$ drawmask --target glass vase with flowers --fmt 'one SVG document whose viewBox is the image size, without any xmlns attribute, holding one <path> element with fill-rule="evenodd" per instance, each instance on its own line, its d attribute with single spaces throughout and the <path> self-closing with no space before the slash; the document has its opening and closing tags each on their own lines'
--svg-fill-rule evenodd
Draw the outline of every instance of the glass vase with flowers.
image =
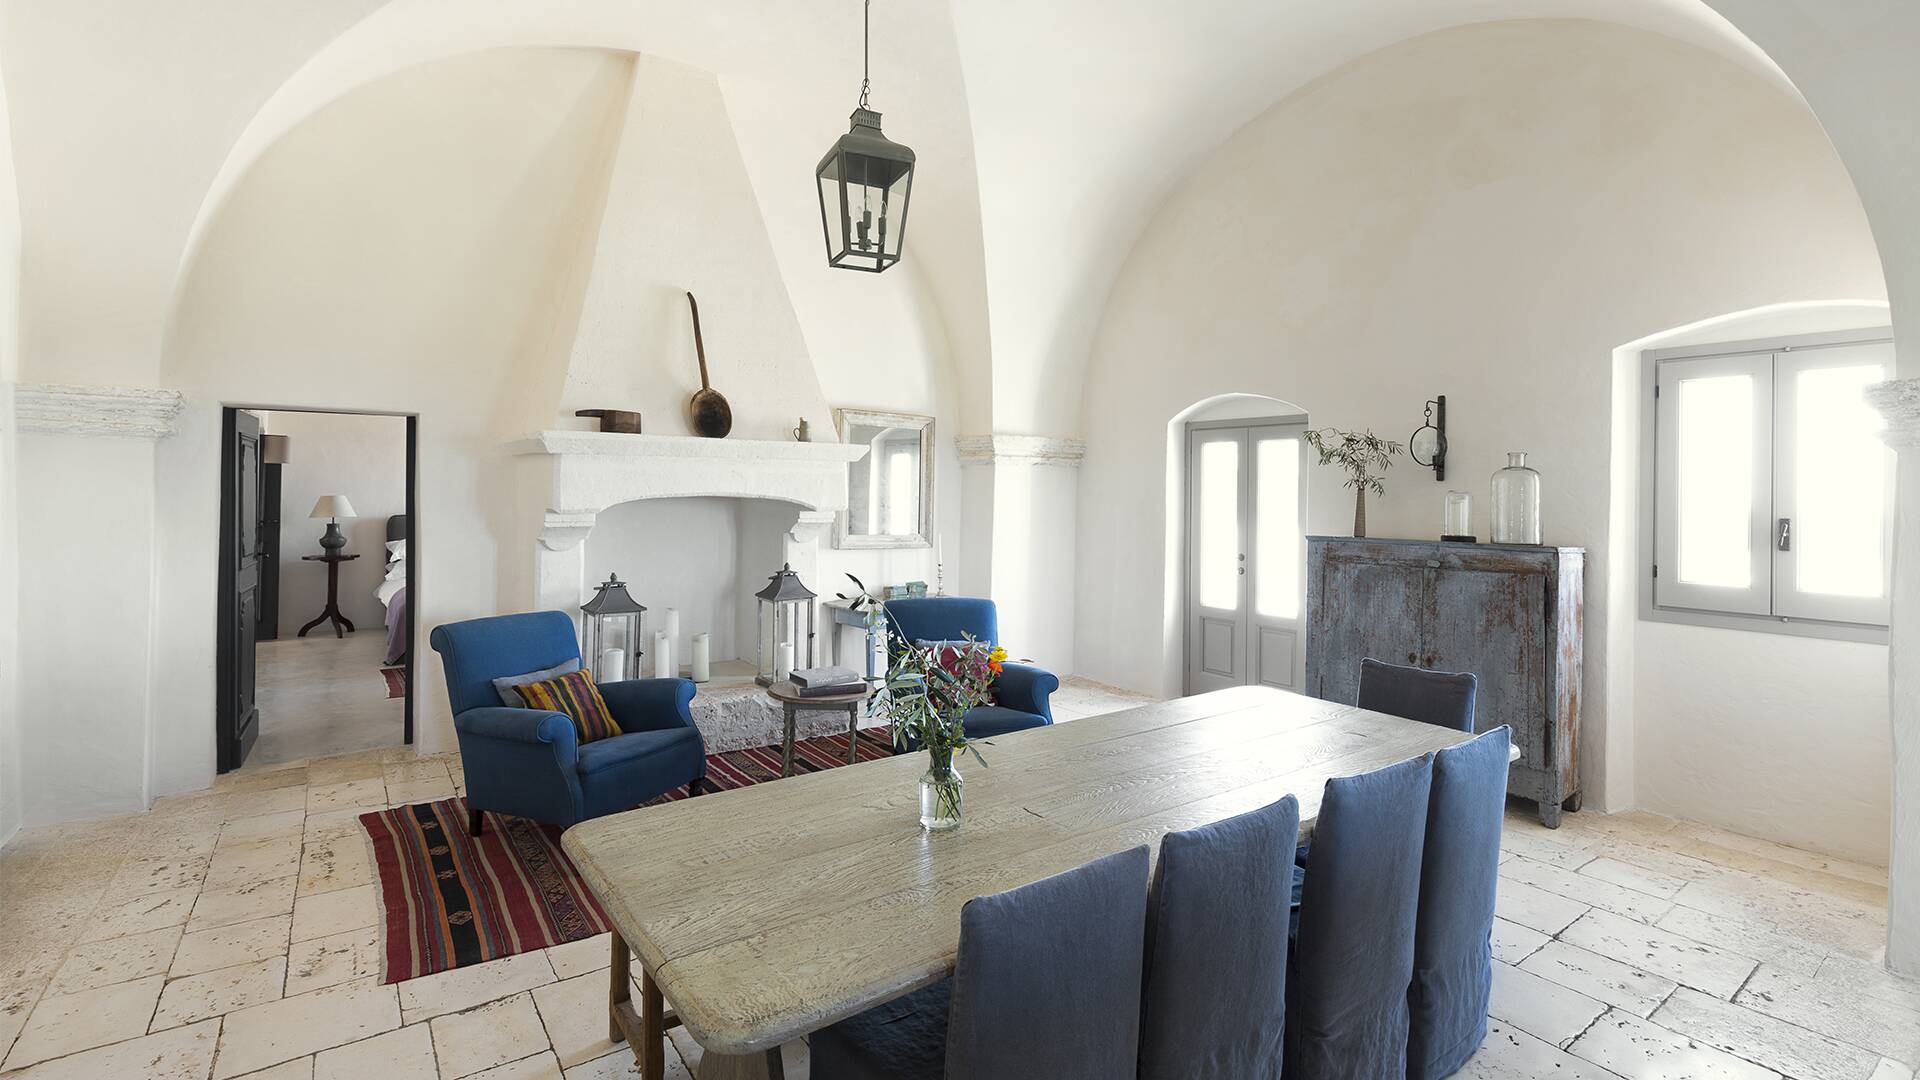
<svg viewBox="0 0 1920 1080">
<path fill-rule="evenodd" d="M 895 648 L 873 703 L 873 710 L 889 722 L 896 748 L 925 750 L 929 767 L 920 780 L 920 822 L 930 833 L 958 828 L 963 816 L 962 778 L 954 763 L 969 752 L 983 767 L 988 763 L 965 734 L 964 716 L 973 708 L 991 703 L 993 687 L 1007 656 L 1004 649 L 968 636 L 961 641 L 903 643 Z"/>
</svg>

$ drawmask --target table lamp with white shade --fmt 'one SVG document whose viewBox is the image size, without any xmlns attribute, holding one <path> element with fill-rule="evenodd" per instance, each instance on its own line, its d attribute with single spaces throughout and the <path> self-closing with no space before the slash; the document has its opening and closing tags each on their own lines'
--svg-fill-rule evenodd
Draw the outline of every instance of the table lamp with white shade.
<svg viewBox="0 0 1920 1080">
<path fill-rule="evenodd" d="M 314 519 L 326 518 L 330 522 L 319 542 L 326 555 L 338 555 L 348 541 L 340 530 L 338 522 L 339 518 L 352 518 L 356 515 L 348 499 L 342 495 L 323 495 L 316 502 L 309 516 Z"/>
</svg>

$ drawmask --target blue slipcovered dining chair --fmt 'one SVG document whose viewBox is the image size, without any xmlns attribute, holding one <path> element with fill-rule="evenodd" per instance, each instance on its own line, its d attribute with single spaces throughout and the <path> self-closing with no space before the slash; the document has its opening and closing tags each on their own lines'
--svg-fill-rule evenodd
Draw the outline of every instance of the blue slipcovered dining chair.
<svg viewBox="0 0 1920 1080">
<path fill-rule="evenodd" d="M 470 832 L 480 835 L 486 810 L 563 826 L 627 809 L 686 784 L 695 795 L 705 775 L 705 747 L 689 713 L 696 686 L 681 678 L 640 679 L 597 684 L 622 734 L 579 745 L 573 721 L 564 713 L 505 706 L 493 681 L 580 661 L 573 620 L 560 611 L 539 611 L 440 624 L 431 631 L 430 644 L 441 656 L 465 774 Z"/>
<path fill-rule="evenodd" d="M 1474 732 L 1477 679 L 1475 674 L 1443 672 L 1393 664 L 1366 657 L 1361 663 L 1357 705 L 1361 708 L 1469 733 Z"/>
<path fill-rule="evenodd" d="M 1137 1066 L 1148 861 L 1148 848 L 1140 846 L 1006 892 L 975 898 L 963 907 L 954 977 L 836 1023 L 808 1038 L 813 1080 L 999 1080 L 1024 1076 L 1052 1080 L 1132 1080 Z"/>
<path fill-rule="evenodd" d="M 1411 986 L 1407 1080 L 1439 1080 L 1459 1070 L 1485 1040 L 1492 973 L 1491 941 L 1509 760 L 1510 729 L 1503 726 L 1436 754 L 1427 817 Z"/>
<path fill-rule="evenodd" d="M 1282 1075 L 1292 860 L 1299 820 L 1298 801 L 1290 795 L 1266 807 L 1191 830 L 1165 835 L 1149 895 L 1139 1080 L 1277 1080 Z"/>
<path fill-rule="evenodd" d="M 1430 754 L 1366 774 L 1327 781 L 1317 821 L 1311 870 L 1305 876 L 1287 989 L 1286 1080 L 1407 1080 L 1409 1000 L 1433 758 Z"/>
<path fill-rule="evenodd" d="M 892 652 L 909 643 L 961 641 L 968 637 L 993 645 L 1000 645 L 996 606 L 990 599 L 961 597 L 924 597 L 886 600 L 884 604 Z M 968 738 L 985 738 L 1054 723 L 1048 698 L 1060 685 L 1056 675 L 1030 664 L 1006 662 L 994 688 L 997 704 L 970 709 L 963 721 Z"/>
</svg>

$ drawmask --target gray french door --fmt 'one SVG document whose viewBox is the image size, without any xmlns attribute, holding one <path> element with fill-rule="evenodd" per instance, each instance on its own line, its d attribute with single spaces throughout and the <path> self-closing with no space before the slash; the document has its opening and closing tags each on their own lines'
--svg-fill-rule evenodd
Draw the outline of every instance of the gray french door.
<svg viewBox="0 0 1920 1080">
<path fill-rule="evenodd" d="M 1188 429 L 1186 675 L 1187 692 L 1200 693 L 1238 685 L 1261 684 L 1298 692 L 1304 680 L 1303 608 L 1305 507 L 1303 421 L 1254 421 L 1191 425 Z"/>
</svg>

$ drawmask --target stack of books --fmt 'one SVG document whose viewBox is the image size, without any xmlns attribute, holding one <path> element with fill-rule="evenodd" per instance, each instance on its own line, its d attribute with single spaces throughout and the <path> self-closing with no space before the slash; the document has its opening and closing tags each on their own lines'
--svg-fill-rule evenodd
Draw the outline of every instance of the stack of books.
<svg viewBox="0 0 1920 1080">
<path fill-rule="evenodd" d="M 848 668 L 840 666 L 827 666 L 804 669 L 797 669 L 791 672 L 790 679 L 802 697 L 823 697 L 862 692 L 867 686 L 860 675 Z"/>
</svg>

